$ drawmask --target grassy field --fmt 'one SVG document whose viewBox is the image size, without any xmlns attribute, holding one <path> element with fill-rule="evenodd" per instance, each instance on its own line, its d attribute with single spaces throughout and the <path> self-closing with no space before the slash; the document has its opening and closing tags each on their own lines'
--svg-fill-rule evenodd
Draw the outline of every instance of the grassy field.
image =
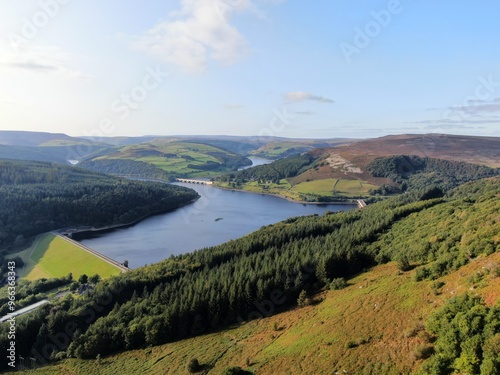
<svg viewBox="0 0 500 375">
<path fill-rule="evenodd" d="M 127 159 L 149 163 L 154 165 L 168 172 L 186 175 L 190 177 L 209 176 L 219 175 L 221 172 L 199 170 L 195 168 L 191 168 L 187 165 L 203 165 L 208 162 L 223 163 L 217 158 L 209 153 L 227 154 L 228 159 L 235 156 L 227 151 L 209 145 L 185 142 L 161 142 L 157 144 L 144 144 L 125 146 L 121 148 L 118 152 L 97 158 L 96 160 L 111 159 Z"/>
<path fill-rule="evenodd" d="M 256 374 L 374 374 L 406 374 L 417 369 L 422 362 L 416 354 L 419 346 L 430 341 L 423 325 L 429 315 L 450 298 L 468 291 L 471 287 L 470 275 L 484 270 L 492 264 L 500 265 L 500 252 L 486 257 L 480 257 L 458 271 L 439 279 L 444 285 L 438 295 L 432 290 L 432 281 L 414 282 L 415 271 L 399 272 L 395 263 L 378 266 L 363 274 L 350 280 L 348 288 L 337 291 L 325 291 L 315 296 L 316 304 L 254 321 L 219 332 L 160 346 L 127 352 L 104 358 L 100 361 L 69 359 L 54 366 L 37 369 L 39 374 L 187 374 L 186 365 L 190 359 L 195 358 L 207 368 L 199 374 L 219 374 L 228 366 L 239 366 Z M 500 278 L 490 274 L 480 285 L 474 285 L 474 292 L 484 297 L 489 306 L 497 303 L 500 295 Z"/>
<path fill-rule="evenodd" d="M 323 179 L 312 181 L 302 182 L 294 186 L 291 190 L 305 194 L 315 194 L 325 196 L 331 196 L 336 194 L 348 197 L 352 197 L 367 196 L 370 190 L 377 187 L 365 181 L 357 180 L 329 179 Z"/>
<path fill-rule="evenodd" d="M 365 197 L 369 195 L 369 190 L 377 187 L 364 181 L 356 180 L 325 179 L 303 182 L 293 186 L 285 179 L 281 179 L 279 184 L 272 183 L 264 184 L 260 184 L 256 181 L 249 182 L 242 185 L 241 190 L 257 193 L 277 195 L 286 198 L 294 200 L 304 200 L 308 195 L 333 197 L 338 196 L 352 198 Z M 225 183 L 218 183 L 218 186 L 225 188 L 231 188 L 229 184 Z"/>
<path fill-rule="evenodd" d="M 272 142 L 250 152 L 251 154 L 271 159 L 278 159 L 290 154 L 304 152 L 313 148 L 312 146 L 305 143 L 295 142 Z"/>
<path fill-rule="evenodd" d="M 274 183 L 259 184 L 258 182 L 254 181 L 246 183 L 242 185 L 241 190 L 254 193 L 266 194 L 270 194 L 279 196 L 284 198 L 301 201 L 303 196 L 297 192 L 292 190 L 290 183 L 286 179 L 282 179 L 278 184 Z M 217 186 L 224 188 L 232 188 L 228 183 L 217 183 Z"/>
<path fill-rule="evenodd" d="M 98 274 L 103 278 L 119 274 L 121 271 L 116 267 L 91 254 L 60 237 L 50 234 L 44 234 L 39 236 L 28 249 L 14 255 L 18 255 L 24 260 L 25 265 L 22 269 L 18 269 L 20 277 L 29 280 L 34 280 L 42 278 L 49 278 L 66 276 L 71 272 L 76 280 L 82 274 L 92 275 Z"/>
</svg>

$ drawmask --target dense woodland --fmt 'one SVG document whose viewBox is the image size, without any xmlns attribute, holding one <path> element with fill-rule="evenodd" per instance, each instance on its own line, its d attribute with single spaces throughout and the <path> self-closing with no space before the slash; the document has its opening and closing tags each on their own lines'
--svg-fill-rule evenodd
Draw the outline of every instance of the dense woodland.
<svg viewBox="0 0 500 375">
<path fill-rule="evenodd" d="M 441 189 L 418 190 L 371 205 L 362 210 L 293 218 L 263 228 L 247 236 L 218 246 L 171 258 L 98 283 L 93 292 L 77 298 L 68 297 L 52 306 L 41 307 L 36 313 L 17 319 L 17 345 L 20 355 L 37 357 L 39 362 L 68 355 L 83 358 L 94 358 L 118 351 L 160 344 L 204 333 L 236 323 L 264 317 L 297 304 L 299 296 L 309 295 L 324 287 L 341 288 L 341 280 L 345 280 L 373 265 L 396 260 L 403 272 L 416 265 L 415 278 L 419 280 L 434 279 L 455 269 L 481 254 L 499 251 L 500 178 L 466 184 L 444 196 Z M 435 318 L 439 322 L 449 320 L 449 325 L 431 324 L 429 329 L 437 336 L 434 356 L 429 360 L 434 374 L 450 374 L 457 364 L 452 360 L 461 357 L 460 370 L 484 362 L 494 367 L 498 356 L 498 310 L 488 310 L 475 301 L 485 318 L 474 329 L 474 351 L 454 345 L 452 352 L 445 345 L 447 335 L 463 335 L 462 331 L 457 332 L 452 318 L 445 312 Z M 5 327 L 0 326 L 0 350 L 7 349 Z"/>
<path fill-rule="evenodd" d="M 0 160 L 0 245 L 22 245 L 25 239 L 41 233 L 60 228 L 85 226 L 98 227 L 131 223 L 151 214 L 173 209 L 198 197 L 197 193 L 190 189 L 166 184 L 127 180 L 95 173 L 81 169 L 57 164 L 8 160 Z"/>
<path fill-rule="evenodd" d="M 175 174 L 171 173 L 168 173 L 160 168 L 150 163 L 146 163 L 141 161 L 136 161 L 128 159 L 97 159 L 93 160 L 88 160 L 78 164 L 78 167 L 95 172 L 121 176 L 156 179 L 163 180 L 175 179 Z"/>
<path fill-rule="evenodd" d="M 384 157 L 376 159 L 368 165 L 368 169 L 374 177 L 382 177 L 389 178 L 397 184 L 397 188 L 391 187 L 382 187 L 372 193 L 385 193 L 389 194 L 414 189 L 419 189 L 432 185 L 444 189 L 450 189 L 458 186 L 464 183 L 478 179 L 500 175 L 500 168 L 491 168 L 486 166 L 454 161 L 425 157 L 401 155 L 397 156 Z"/>
<path fill-rule="evenodd" d="M 220 177 L 220 181 L 227 182 L 232 181 L 239 184 L 250 181 L 268 181 L 277 183 L 282 179 L 296 176 L 306 170 L 315 160 L 313 156 L 307 153 L 300 155 L 296 155 L 276 161 L 272 163 L 258 166 Z"/>
</svg>

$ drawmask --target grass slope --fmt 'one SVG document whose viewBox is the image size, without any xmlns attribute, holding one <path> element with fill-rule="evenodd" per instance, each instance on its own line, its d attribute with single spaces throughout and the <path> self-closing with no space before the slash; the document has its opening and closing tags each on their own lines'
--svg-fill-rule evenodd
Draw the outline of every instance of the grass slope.
<svg viewBox="0 0 500 375">
<path fill-rule="evenodd" d="M 470 276 L 484 271 L 500 264 L 500 252 L 486 257 L 480 257 L 463 268 L 440 279 L 444 284 L 438 294 L 434 292 L 431 281 L 419 282 L 414 281 L 415 270 L 403 273 L 398 270 L 395 263 L 378 266 L 367 272 L 350 280 L 348 288 L 338 291 L 327 291 L 316 296 L 318 304 L 274 315 L 268 318 L 257 320 L 219 332 L 143 350 L 135 350 L 104 358 L 98 364 L 93 360 L 68 359 L 56 365 L 38 369 L 39 374 L 95 374 L 97 369 L 101 375 L 121 373 L 136 374 L 187 374 L 186 365 L 191 358 L 196 358 L 208 369 L 202 374 L 220 374 L 226 367 L 239 366 L 258 374 L 342 374 L 344 370 L 349 374 L 405 374 L 418 370 L 423 361 L 418 358 L 418 348 L 429 343 L 429 337 L 423 325 L 428 316 L 452 297 L 464 293 L 473 288 L 475 293 L 484 297 L 488 305 L 494 305 L 500 296 L 500 278 L 490 274 L 486 275 L 480 284 L 471 284 Z"/>
<path fill-rule="evenodd" d="M 110 374 L 123 371 L 129 374 L 178 374 L 187 373 L 186 365 L 190 359 L 197 358 L 205 369 L 199 373 L 220 374 L 228 366 L 238 366 L 249 369 L 256 374 L 333 374 L 337 373 L 376 374 L 406 374 L 418 372 L 425 362 L 422 348 L 432 347 L 434 340 L 425 327 L 429 317 L 452 298 L 467 293 L 482 297 L 487 305 L 500 307 L 500 228 L 498 178 L 467 184 L 454 191 L 449 200 L 408 215 L 365 246 L 375 249 L 378 255 L 392 255 L 403 254 L 409 258 L 412 267 L 404 273 L 396 262 L 379 265 L 348 280 L 349 284 L 344 290 L 323 290 L 314 296 L 315 304 L 274 315 L 276 307 L 266 301 L 267 295 L 254 302 L 256 312 L 260 311 L 269 317 L 234 326 L 218 332 L 142 350 L 134 350 L 107 357 L 101 361 L 68 359 L 53 366 L 40 369 L 40 373 L 66 373 L 91 374 L 98 368 L 100 374 Z M 455 268 L 445 268 L 432 277 L 417 282 L 422 270 L 445 267 L 444 259 L 450 267 L 465 256 L 466 262 Z M 362 212 L 366 213 L 373 209 L 374 205 Z"/>
<path fill-rule="evenodd" d="M 323 179 L 319 180 L 302 182 L 292 187 L 292 190 L 305 194 L 315 194 L 323 196 L 330 196 L 337 194 L 348 197 L 354 197 L 367 196 L 370 190 L 377 187 L 365 181 L 355 180 L 329 179 Z"/>
<path fill-rule="evenodd" d="M 90 275 L 99 274 L 103 279 L 121 273 L 120 269 L 93 255 L 61 237 L 50 233 L 38 236 L 32 245 L 21 253 L 14 254 L 23 257 L 25 264 L 22 270 L 18 270 L 21 277 L 30 280 L 34 280 L 42 278 L 50 278 L 66 276 L 71 272 L 76 280 L 83 274 Z"/>
<path fill-rule="evenodd" d="M 200 143 L 180 142 L 171 142 L 164 140 L 160 140 L 153 143 L 124 146 L 115 152 L 95 159 L 97 160 L 116 159 L 126 159 L 145 162 L 152 164 L 173 175 L 177 175 L 187 177 L 205 177 L 219 174 L 231 170 L 230 162 L 237 164 L 237 160 L 242 158 L 238 155 L 230 152 L 210 145 Z M 213 170 L 207 170 L 201 169 L 208 163 L 217 163 L 222 166 Z"/>
</svg>

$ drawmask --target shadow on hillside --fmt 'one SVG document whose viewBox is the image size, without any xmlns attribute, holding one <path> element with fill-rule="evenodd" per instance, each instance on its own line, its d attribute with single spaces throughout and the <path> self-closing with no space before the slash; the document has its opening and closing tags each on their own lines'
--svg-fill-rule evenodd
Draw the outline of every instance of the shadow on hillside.
<svg viewBox="0 0 500 375">
<path fill-rule="evenodd" d="M 54 235 L 46 233 L 38 236 L 34 239 L 30 247 L 24 250 L 18 254 L 23 259 L 24 263 L 22 268 L 17 269 L 18 274 L 20 278 L 24 278 L 34 271 L 40 261 L 48 249 L 51 242 L 54 238 Z M 41 275 L 42 278 L 46 276 Z M 12 254 L 16 256 L 17 254 Z M 39 270 L 42 272 L 44 270 Z"/>
</svg>

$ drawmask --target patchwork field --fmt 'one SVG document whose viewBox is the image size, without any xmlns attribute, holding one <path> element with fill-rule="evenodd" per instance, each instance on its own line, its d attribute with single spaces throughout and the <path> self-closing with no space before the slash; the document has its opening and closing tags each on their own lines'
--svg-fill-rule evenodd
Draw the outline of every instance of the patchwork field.
<svg viewBox="0 0 500 375">
<path fill-rule="evenodd" d="M 76 280 L 81 274 L 91 275 L 98 274 L 103 278 L 122 273 L 120 269 L 91 254 L 70 242 L 52 234 L 44 234 L 39 236 L 29 248 L 14 255 L 19 255 L 26 264 L 23 268 L 17 270 L 22 278 L 29 280 L 34 280 L 42 278 L 50 278 L 66 276 L 71 272 Z"/>
<path fill-rule="evenodd" d="M 323 179 L 321 180 L 309 181 L 300 183 L 294 186 L 291 190 L 306 194 L 316 194 L 324 196 L 331 196 L 337 194 L 349 197 L 356 197 L 368 195 L 370 189 L 376 188 L 377 187 L 365 181 L 355 180 L 329 179 Z"/>
<path fill-rule="evenodd" d="M 159 142 L 152 144 L 141 144 L 125 146 L 121 148 L 116 152 L 97 158 L 95 160 L 118 159 L 126 159 L 153 164 L 167 172 L 188 177 L 197 177 L 201 176 L 205 177 L 219 174 L 228 171 L 237 166 L 242 157 L 222 149 L 207 144 L 183 142 Z M 206 167 L 211 163 L 216 168 Z"/>
<path fill-rule="evenodd" d="M 357 180 L 325 179 L 302 182 L 296 185 L 292 186 L 287 179 L 283 179 L 276 183 L 259 183 L 256 181 L 246 183 L 241 186 L 241 190 L 257 193 L 277 195 L 289 199 L 302 201 L 307 195 L 330 197 L 340 196 L 350 198 L 354 198 L 365 197 L 369 195 L 369 191 L 377 187 L 365 181 Z M 235 188 L 227 183 L 217 183 L 217 186 L 225 188 Z"/>
</svg>

